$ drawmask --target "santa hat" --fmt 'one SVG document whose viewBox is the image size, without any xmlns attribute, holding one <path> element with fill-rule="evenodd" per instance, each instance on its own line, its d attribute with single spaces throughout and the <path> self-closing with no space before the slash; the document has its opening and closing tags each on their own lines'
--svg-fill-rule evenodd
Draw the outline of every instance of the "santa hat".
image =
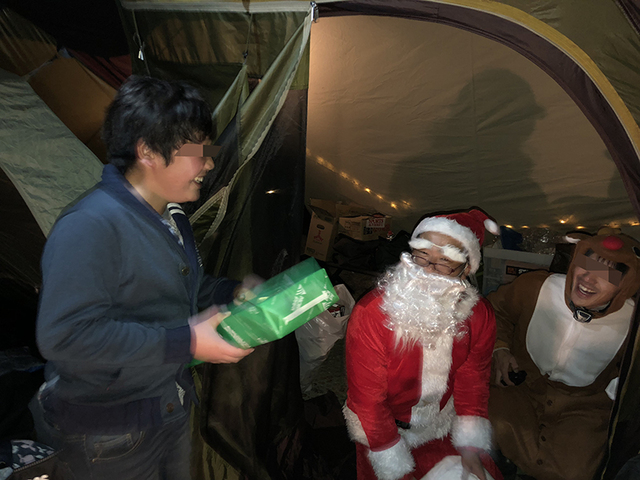
<svg viewBox="0 0 640 480">
<path fill-rule="evenodd" d="M 436 232 L 447 235 L 459 241 L 465 250 L 463 259 L 452 258 L 451 251 L 444 250 L 444 254 L 455 260 L 463 261 L 468 260 L 470 267 L 470 273 L 475 273 L 479 267 L 481 256 L 481 246 L 484 241 L 484 234 L 485 228 L 490 232 L 496 235 L 500 233 L 499 226 L 483 212 L 474 208 L 469 211 L 424 218 L 414 230 L 409 245 L 416 249 L 425 248 L 423 239 L 419 238 L 421 234 L 427 232 Z"/>
</svg>

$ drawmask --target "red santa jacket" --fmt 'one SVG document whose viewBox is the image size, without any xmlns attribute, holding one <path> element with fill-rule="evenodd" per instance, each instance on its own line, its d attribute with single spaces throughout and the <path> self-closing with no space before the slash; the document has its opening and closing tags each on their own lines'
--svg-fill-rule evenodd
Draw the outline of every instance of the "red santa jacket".
<svg viewBox="0 0 640 480">
<path fill-rule="evenodd" d="M 344 411 L 351 439 L 370 447 L 369 457 L 376 471 L 411 459 L 410 450 L 437 438 L 442 438 L 450 434 L 454 447 L 469 446 L 489 451 L 491 446 L 491 428 L 488 419 L 488 405 L 491 359 L 496 333 L 495 317 L 490 303 L 482 298 L 477 301 L 464 325 L 464 336 L 457 338 L 444 334 L 430 345 L 396 346 L 395 334 L 387 325 L 387 317 L 380 309 L 382 302 L 382 291 L 372 291 L 355 306 L 350 318 L 346 338 L 346 363 L 348 383 L 348 396 Z M 399 427 L 396 421 L 411 425 L 409 429 Z"/>
</svg>

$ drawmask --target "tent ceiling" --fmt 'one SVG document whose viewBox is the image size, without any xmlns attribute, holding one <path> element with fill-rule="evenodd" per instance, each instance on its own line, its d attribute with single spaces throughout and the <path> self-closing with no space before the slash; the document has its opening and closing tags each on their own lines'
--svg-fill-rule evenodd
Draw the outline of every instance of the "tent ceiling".
<svg viewBox="0 0 640 480">
<path fill-rule="evenodd" d="M 364 203 L 397 218 L 396 228 L 410 229 L 422 213 L 479 205 L 503 223 L 520 226 L 595 227 L 613 222 L 628 228 L 637 221 L 619 174 L 601 138 L 570 97 L 548 75 L 523 56 L 496 42 L 452 27 L 420 21 L 386 17 L 355 16 L 323 18 L 312 29 L 309 99 L 307 196 Z"/>
<path fill-rule="evenodd" d="M 56 39 L 59 45 L 67 48 L 81 50 L 89 54 L 107 57 L 122 55 L 129 53 L 126 39 L 115 1 L 57 0 L 0 0 L 0 6 L 6 6 L 28 19 Z"/>
</svg>

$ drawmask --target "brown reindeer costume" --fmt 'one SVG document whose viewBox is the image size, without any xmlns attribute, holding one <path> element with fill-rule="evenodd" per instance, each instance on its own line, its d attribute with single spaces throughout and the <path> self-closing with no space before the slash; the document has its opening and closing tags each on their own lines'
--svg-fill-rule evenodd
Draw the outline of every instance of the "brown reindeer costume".
<svg viewBox="0 0 640 480">
<path fill-rule="evenodd" d="M 640 243 L 625 235 L 599 235 L 585 238 L 577 244 L 567 275 L 538 271 L 525 274 L 487 297 L 495 309 L 497 325 L 496 349 L 508 349 L 516 359 L 519 369 L 527 372 L 526 382 L 518 386 L 501 387 L 491 386 L 490 415 L 496 441 L 503 454 L 528 474 L 539 480 L 591 480 L 603 457 L 607 437 L 608 423 L 617 384 L 618 372 L 634 309 L 633 297 L 640 286 Z M 570 299 L 575 268 L 584 265 L 586 260 L 596 264 L 594 271 L 610 272 L 619 289 L 609 303 L 596 311 L 575 307 Z M 597 261 L 605 263 L 611 268 L 601 266 Z"/>
</svg>

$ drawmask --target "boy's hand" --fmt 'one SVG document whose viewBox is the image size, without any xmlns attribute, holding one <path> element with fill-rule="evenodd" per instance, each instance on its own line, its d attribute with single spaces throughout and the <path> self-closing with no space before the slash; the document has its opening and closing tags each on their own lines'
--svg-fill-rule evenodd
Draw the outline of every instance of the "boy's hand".
<svg viewBox="0 0 640 480">
<path fill-rule="evenodd" d="M 519 369 L 517 361 L 510 351 L 505 349 L 497 350 L 493 353 L 493 358 L 494 366 L 493 364 L 494 376 L 494 384 L 503 387 L 505 386 L 501 383 L 502 379 L 507 386 L 514 386 L 515 384 L 509 379 L 509 371 L 512 370 L 517 373 Z"/>
<path fill-rule="evenodd" d="M 237 286 L 234 291 L 234 304 L 239 305 L 245 301 L 250 300 L 255 296 L 251 291 L 263 283 L 264 283 L 264 279 L 257 275 L 252 273 L 244 277 L 242 283 Z"/>
<path fill-rule="evenodd" d="M 191 352 L 195 359 L 210 363 L 236 363 L 240 360 L 254 351 L 254 349 L 243 349 L 235 347 L 226 342 L 218 333 L 216 329 L 220 322 L 229 315 L 228 312 L 221 312 L 217 306 L 213 306 L 201 312 L 190 319 L 189 322 L 191 329 Z"/>
</svg>

